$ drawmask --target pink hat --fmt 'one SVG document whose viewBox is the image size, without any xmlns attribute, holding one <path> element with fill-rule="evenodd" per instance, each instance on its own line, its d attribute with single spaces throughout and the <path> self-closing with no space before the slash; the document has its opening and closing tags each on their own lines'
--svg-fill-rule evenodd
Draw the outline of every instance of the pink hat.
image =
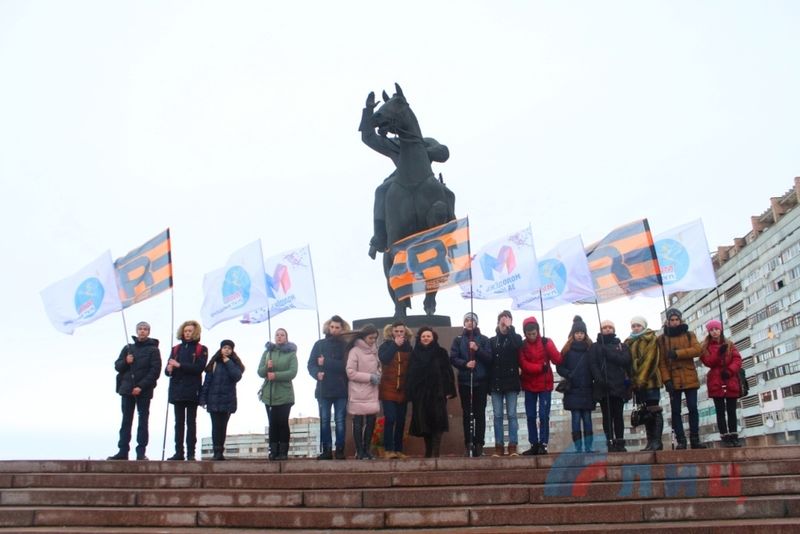
<svg viewBox="0 0 800 534">
<path fill-rule="evenodd" d="M 718 320 L 714 319 L 709 321 L 706 324 L 706 330 L 710 332 L 713 329 L 718 329 L 722 330 L 722 323 Z"/>
</svg>

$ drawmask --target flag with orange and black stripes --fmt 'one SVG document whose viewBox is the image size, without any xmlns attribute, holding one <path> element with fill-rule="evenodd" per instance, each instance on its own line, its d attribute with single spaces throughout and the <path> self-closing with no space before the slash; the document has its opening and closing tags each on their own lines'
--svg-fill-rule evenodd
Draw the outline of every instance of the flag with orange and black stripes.
<svg viewBox="0 0 800 534">
<path fill-rule="evenodd" d="M 124 308 L 140 302 L 171 288 L 173 284 L 171 258 L 171 245 L 169 228 L 114 262 L 114 266 L 117 274 L 120 298 Z"/>
<path fill-rule="evenodd" d="M 641 219 L 615 229 L 598 242 L 587 247 L 586 252 L 598 302 L 606 302 L 622 296 L 629 296 L 649 288 L 662 284 L 661 276 L 653 239 L 647 219 Z"/>
<path fill-rule="evenodd" d="M 465 282 L 470 281 L 469 232 L 468 218 L 455 220 L 410 236 L 394 243 L 391 248 L 394 260 L 389 272 L 389 282 L 398 300 L 404 300 L 418 294 L 431 292 Z"/>
</svg>

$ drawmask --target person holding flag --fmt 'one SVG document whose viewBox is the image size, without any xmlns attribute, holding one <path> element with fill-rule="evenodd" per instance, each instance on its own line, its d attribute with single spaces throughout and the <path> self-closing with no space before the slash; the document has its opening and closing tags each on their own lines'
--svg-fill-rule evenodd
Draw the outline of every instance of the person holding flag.
<svg viewBox="0 0 800 534">
<path fill-rule="evenodd" d="M 700 441 L 699 430 L 699 415 L 697 401 L 697 394 L 700 384 L 694 360 L 702 355 L 702 349 L 694 333 L 689 330 L 687 324 L 683 322 L 681 312 L 675 308 L 669 308 L 666 313 L 666 322 L 663 333 L 657 338 L 662 356 L 660 360 L 660 374 L 665 387 L 670 396 L 672 426 L 677 444 L 675 449 L 682 450 L 688 448 L 681 415 L 681 397 L 685 396 L 689 414 L 690 442 L 691 449 L 703 449 L 708 448 Z"/>
<path fill-rule="evenodd" d="M 539 325 L 535 317 L 531 316 L 523 320 L 523 331 L 525 339 L 519 352 L 519 361 L 521 372 L 521 386 L 525 393 L 525 407 L 530 448 L 522 454 L 527 456 L 548 454 L 547 446 L 549 439 L 549 423 L 552 393 L 554 386 L 554 379 L 551 363 L 558 365 L 562 364 L 562 356 L 555 346 L 552 340 L 539 335 Z M 537 407 L 538 411 L 539 428 L 537 430 Z"/>
<path fill-rule="evenodd" d="M 197 321 L 189 320 L 181 324 L 177 332 L 177 338 L 182 342 L 173 346 L 165 371 L 166 376 L 170 377 L 168 396 L 169 402 L 174 405 L 175 423 L 175 454 L 167 460 L 177 461 L 186 460 L 195 460 L 196 439 L 196 417 L 200 391 L 202 384 L 202 375 L 208 359 L 208 348 L 200 344 L 201 326 Z M 186 449 L 184 449 L 184 433 L 186 441 Z"/>
<path fill-rule="evenodd" d="M 128 460 L 134 411 L 138 412 L 136 460 L 148 460 L 145 454 L 149 439 L 149 407 L 160 372 L 161 362 L 158 340 L 149 337 L 151 327 L 147 322 L 141 321 L 136 326 L 137 335 L 133 337 L 133 343 L 126 344 L 122 349 L 115 363 L 117 374 L 117 393 L 121 396 L 122 420 L 119 433 L 118 451 L 115 455 L 108 457 L 108 460 Z"/>
<path fill-rule="evenodd" d="M 297 374 L 298 366 L 296 345 L 288 340 L 288 332 L 283 328 L 279 328 L 275 331 L 274 342 L 267 342 L 258 367 L 258 375 L 264 379 L 260 392 L 260 397 L 265 406 L 267 412 L 269 425 L 269 449 L 268 460 L 287 460 L 290 440 L 290 434 L 289 415 L 295 400 L 292 382 Z"/>
<path fill-rule="evenodd" d="M 488 392 L 488 373 L 492 360 L 488 337 L 480 333 L 477 314 L 469 312 L 463 317 L 463 332 L 453 340 L 450 351 L 450 362 L 458 371 L 458 390 L 463 413 L 462 418 L 465 443 L 465 456 L 482 457 L 485 438 L 485 414 Z"/>
</svg>

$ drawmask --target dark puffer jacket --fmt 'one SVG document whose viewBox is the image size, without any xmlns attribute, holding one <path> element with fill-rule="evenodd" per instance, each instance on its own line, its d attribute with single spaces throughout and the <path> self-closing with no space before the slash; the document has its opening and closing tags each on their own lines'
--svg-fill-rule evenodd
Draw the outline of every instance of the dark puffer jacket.
<svg viewBox="0 0 800 534">
<path fill-rule="evenodd" d="M 158 348 L 159 340 L 148 338 L 141 342 L 134 336 L 134 342 L 123 347 L 115 363 L 115 368 L 117 372 L 117 379 L 116 392 L 121 395 L 131 395 L 134 387 L 141 388 L 140 398 L 152 398 L 160 372 L 161 361 L 160 352 Z M 126 359 L 128 354 L 133 354 L 134 360 L 132 364 L 127 364 Z"/>
<path fill-rule="evenodd" d="M 453 366 L 458 369 L 458 382 L 461 384 L 470 384 L 470 376 L 472 373 L 472 381 L 473 385 L 478 384 L 488 383 L 488 373 L 492 358 L 490 353 L 489 340 L 486 336 L 481 334 L 479 329 L 476 326 L 471 332 L 465 329 L 452 342 L 450 352 L 450 361 Z M 469 347 L 469 343 L 472 339 L 477 345 L 477 349 L 472 355 Z M 477 360 L 473 372 L 466 365 L 471 359 Z"/>
<path fill-rule="evenodd" d="M 237 404 L 236 384 L 242 377 L 243 372 L 239 365 L 231 358 L 224 364 L 220 358 L 213 366 L 212 371 L 207 371 L 200 394 L 199 403 L 207 408 L 207 412 L 217 412 L 232 413 L 236 412 Z"/>
<path fill-rule="evenodd" d="M 313 347 L 307 365 L 309 373 L 316 382 L 315 398 L 346 398 L 348 394 L 348 381 L 346 373 L 346 367 L 347 359 L 345 354 L 346 342 L 342 336 L 328 336 L 316 342 Z M 317 359 L 322 354 L 325 358 L 323 366 L 317 365 Z M 317 380 L 317 372 L 325 372 L 323 380 Z"/>
<path fill-rule="evenodd" d="M 169 403 L 184 402 L 198 403 L 202 380 L 202 374 L 208 360 L 208 349 L 197 341 L 182 342 L 182 343 L 173 347 L 169 359 L 175 358 L 181 366 L 173 369 L 171 375 L 165 370 L 166 376 L 171 376 L 168 393 Z"/>
<path fill-rule="evenodd" d="M 632 371 L 631 357 L 628 346 L 621 342 L 614 334 L 606 335 L 598 334 L 597 341 L 591 346 L 590 353 L 591 370 L 593 381 L 593 391 L 595 400 L 600 400 L 609 396 L 617 397 L 625 399 L 629 398 L 629 388 Z"/>
<path fill-rule="evenodd" d="M 579 342 L 573 340 L 565 346 L 562 352 L 562 363 L 556 368 L 559 375 L 569 380 L 570 388 L 564 395 L 564 410 L 594 410 L 596 402 L 593 397 L 593 383 L 591 371 L 590 353 L 590 343 L 583 341 Z"/>
<path fill-rule="evenodd" d="M 510 326 L 507 334 L 502 334 L 497 327 L 496 335 L 489 340 L 490 349 L 492 358 L 489 373 L 490 392 L 520 392 L 519 350 L 523 342 L 522 337 Z"/>
</svg>

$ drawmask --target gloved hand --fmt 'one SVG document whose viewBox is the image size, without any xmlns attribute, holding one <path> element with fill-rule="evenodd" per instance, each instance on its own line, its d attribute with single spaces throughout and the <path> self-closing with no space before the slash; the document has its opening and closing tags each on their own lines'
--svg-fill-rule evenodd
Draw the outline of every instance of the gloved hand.
<svg viewBox="0 0 800 534">
<path fill-rule="evenodd" d="M 668 353 L 668 358 L 671 360 L 677 360 L 678 356 L 676 351 L 674 350 L 669 350 Z"/>
<path fill-rule="evenodd" d="M 671 380 L 668 380 L 664 382 L 664 386 L 666 390 L 670 395 L 674 393 L 674 388 Z"/>
<path fill-rule="evenodd" d="M 378 373 L 374 373 L 370 375 L 370 384 L 375 385 L 379 384 L 380 380 L 380 376 Z"/>
<path fill-rule="evenodd" d="M 722 355 L 726 354 L 727 350 L 727 343 L 723 343 L 720 347 L 719 350 L 719 354 Z"/>
<path fill-rule="evenodd" d="M 722 370 L 721 373 L 721 378 L 725 381 L 727 381 L 730 377 L 730 375 L 727 370 Z"/>
</svg>

